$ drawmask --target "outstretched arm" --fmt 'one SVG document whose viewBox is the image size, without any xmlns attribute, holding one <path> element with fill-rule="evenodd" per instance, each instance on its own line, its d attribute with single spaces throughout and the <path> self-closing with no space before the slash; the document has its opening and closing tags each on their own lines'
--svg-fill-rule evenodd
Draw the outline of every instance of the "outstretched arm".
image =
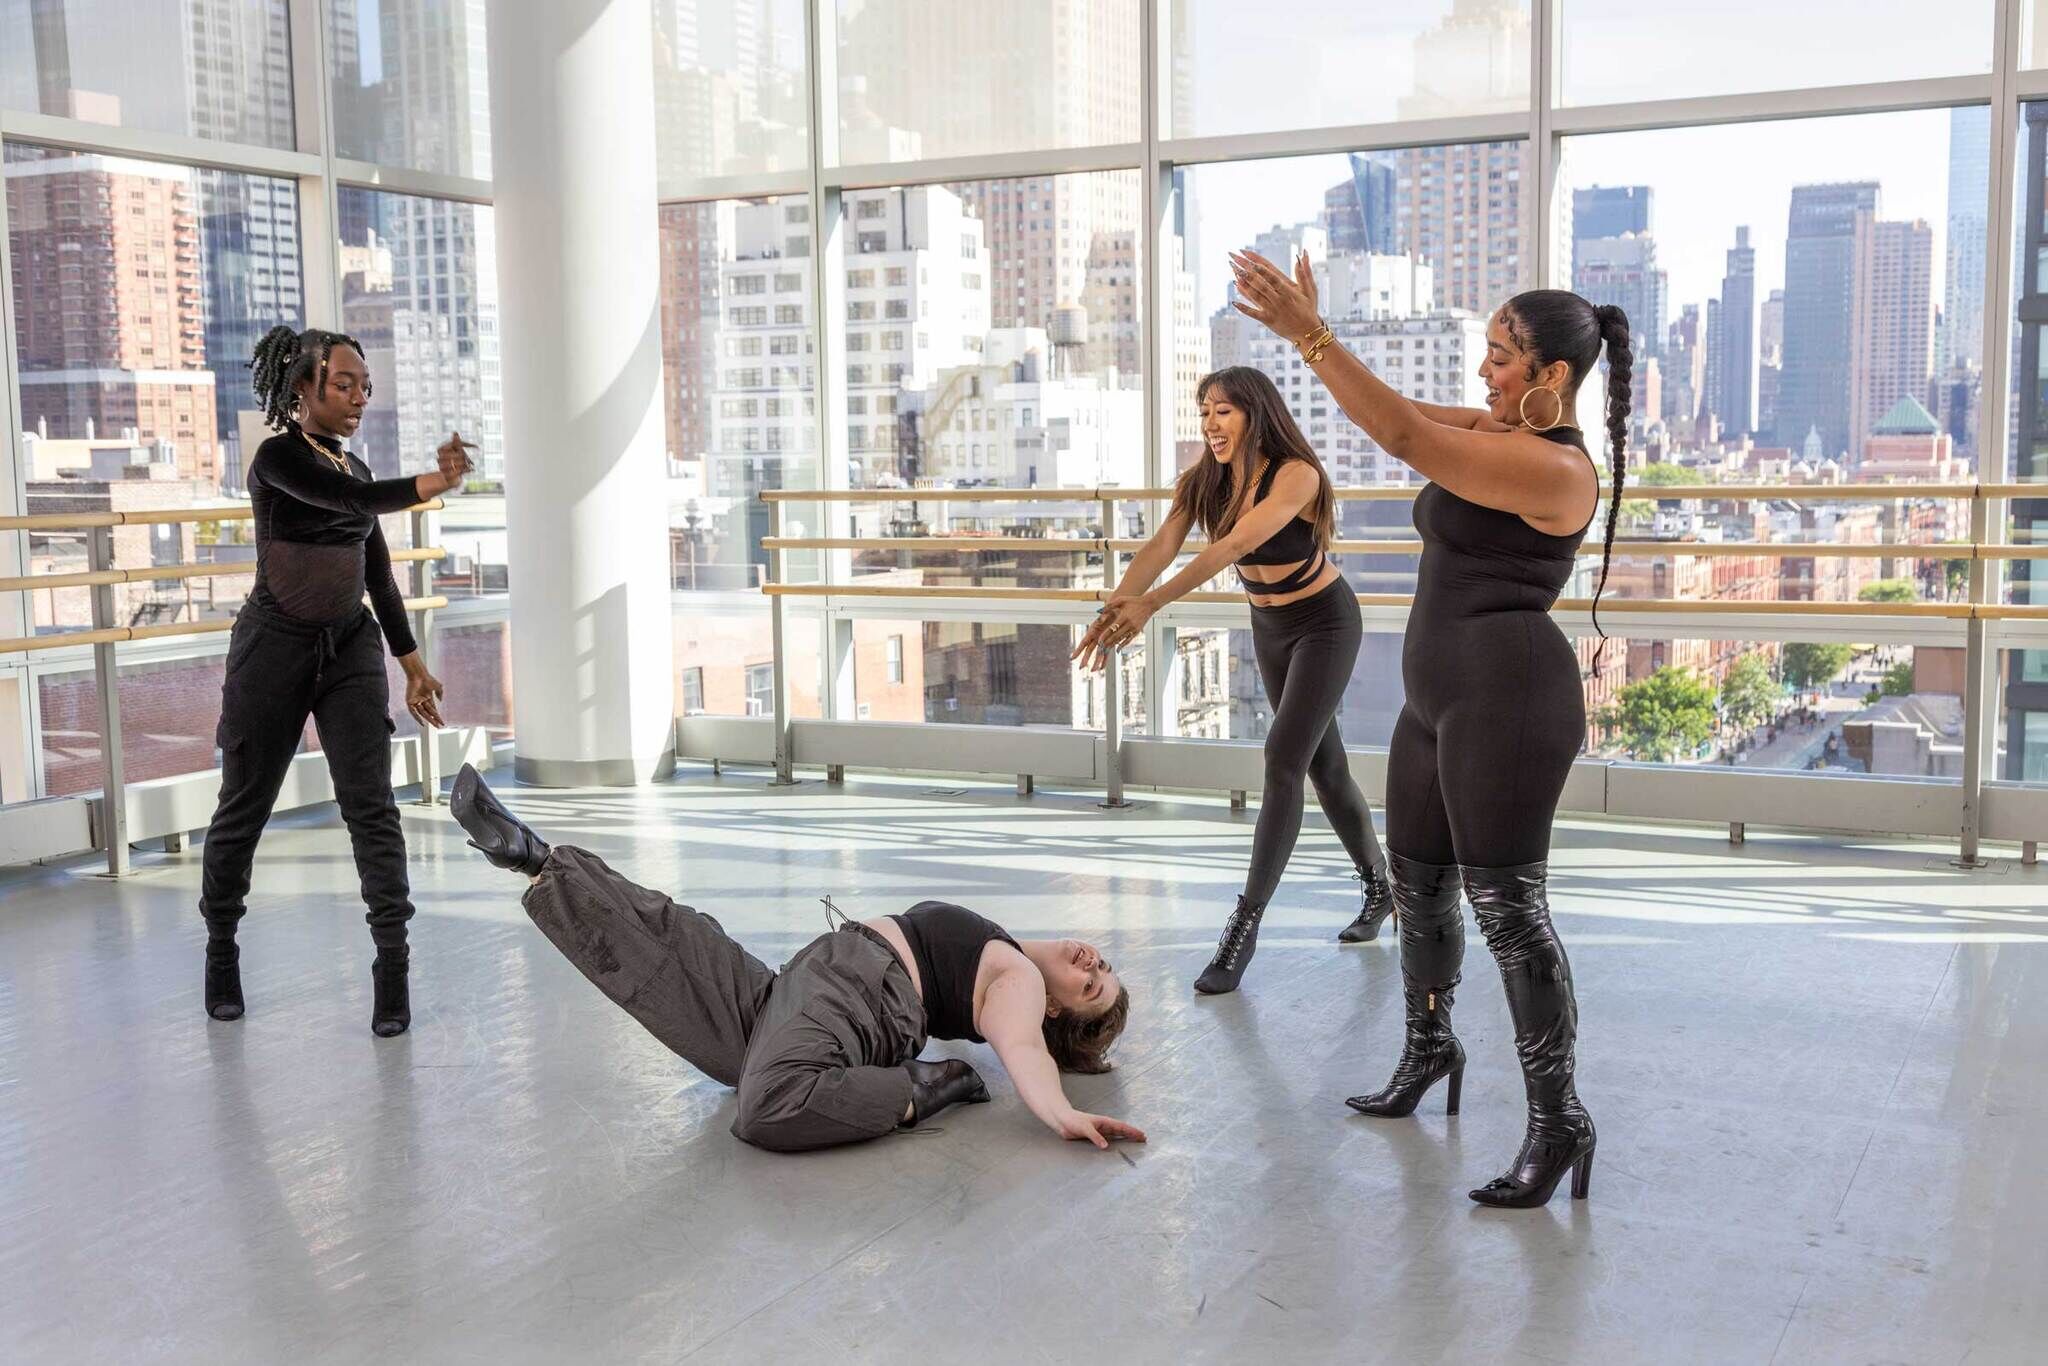
<svg viewBox="0 0 2048 1366">
<path fill-rule="evenodd" d="M 1146 590 L 1180 553 L 1190 528 L 1190 518 L 1185 512 L 1171 513 L 1136 555 L 1112 592 L 1113 599 L 1138 596 Z M 1101 667 L 1111 647 L 1106 641 L 1116 626 L 1113 613 L 1107 607 L 1088 628 L 1070 656 L 1076 660 L 1092 654 L 1083 667 Z"/>
<path fill-rule="evenodd" d="M 1377 377 L 1341 344 L 1332 342 L 1312 368 L 1343 411 L 1385 451 L 1463 500 L 1524 517 L 1540 529 L 1565 531 L 1584 524 L 1599 496 L 1598 479 L 1589 461 L 1577 449 L 1524 432 L 1498 430 L 1495 423 L 1467 428 L 1440 423 Z M 1233 306 L 1297 345 L 1321 327 L 1313 272 L 1304 254 L 1292 279 L 1256 252 L 1232 256 L 1243 300 Z"/>
<path fill-rule="evenodd" d="M 1053 1131 L 1068 1140 L 1085 1139 L 1104 1149 L 1112 1138 L 1145 1142 L 1143 1131 L 1119 1120 L 1077 1111 L 1065 1096 L 1056 1064 L 1045 1047 L 1042 1026 L 1046 1001 L 1043 979 L 1034 967 L 1009 969 L 998 974 L 986 989 L 979 1023 L 982 1033 L 1000 1057 L 1026 1107 Z"/>
</svg>

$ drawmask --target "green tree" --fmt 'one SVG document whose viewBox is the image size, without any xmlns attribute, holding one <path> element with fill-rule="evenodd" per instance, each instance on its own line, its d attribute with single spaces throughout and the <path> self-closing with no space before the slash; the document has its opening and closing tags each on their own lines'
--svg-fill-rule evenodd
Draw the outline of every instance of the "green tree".
<svg viewBox="0 0 2048 1366">
<path fill-rule="evenodd" d="M 1948 592 L 1954 597 L 1967 592 L 1969 584 L 1970 562 L 1965 559 L 1951 559 L 1944 562 L 1945 582 Z"/>
<path fill-rule="evenodd" d="M 1717 482 L 1711 473 L 1662 462 L 1645 465 L 1631 476 L 1632 482 L 1641 487 L 1663 487 L 1700 484 Z"/>
<path fill-rule="evenodd" d="M 1749 652 L 1737 659 L 1728 671 L 1721 688 L 1721 704 L 1725 716 L 1736 725 L 1745 729 L 1760 724 L 1771 716 L 1780 688 L 1761 652 Z"/>
<path fill-rule="evenodd" d="M 1783 673 L 1785 680 L 1797 689 L 1807 689 L 1832 679 L 1844 669 L 1853 657 L 1853 648 L 1845 644 L 1819 644 L 1794 641 L 1786 646 L 1783 658 Z"/>
<path fill-rule="evenodd" d="M 1712 733 L 1715 722 L 1715 692 L 1711 685 L 1689 670 L 1665 666 L 1646 679 L 1620 689 L 1615 705 L 1602 712 L 1601 722 L 1615 731 L 1620 742 L 1632 756 L 1659 762 L 1697 751 Z"/>
<path fill-rule="evenodd" d="M 1883 677 L 1881 689 L 1884 696 L 1907 696 L 1915 690 L 1914 666 L 1909 660 L 1892 666 Z"/>
<path fill-rule="evenodd" d="M 1919 600 L 1918 588 L 1911 579 L 1899 578 L 1875 581 L 1863 587 L 1858 594 L 1859 601 L 1874 603 L 1911 603 Z"/>
</svg>

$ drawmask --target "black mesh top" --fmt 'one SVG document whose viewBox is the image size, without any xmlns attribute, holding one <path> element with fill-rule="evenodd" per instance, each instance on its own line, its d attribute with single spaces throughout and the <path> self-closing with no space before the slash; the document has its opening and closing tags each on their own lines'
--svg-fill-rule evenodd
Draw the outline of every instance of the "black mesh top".
<svg viewBox="0 0 2048 1366">
<path fill-rule="evenodd" d="M 393 656 L 410 655 L 416 648 L 378 517 L 418 503 L 415 477 L 373 480 L 366 464 L 331 439 L 310 436 L 295 424 L 263 442 L 249 466 L 248 485 L 252 503 L 257 553 L 256 582 L 249 600 L 265 610 L 320 625 L 343 621 L 358 611 L 366 591 Z M 315 449 L 314 442 L 346 460 L 346 473 Z"/>
</svg>

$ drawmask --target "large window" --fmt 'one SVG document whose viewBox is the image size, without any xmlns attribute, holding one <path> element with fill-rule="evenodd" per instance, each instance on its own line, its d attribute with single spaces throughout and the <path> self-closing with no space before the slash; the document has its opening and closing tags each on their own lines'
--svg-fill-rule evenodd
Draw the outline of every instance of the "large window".
<svg viewBox="0 0 2048 1366">
<path fill-rule="evenodd" d="M 232 505 L 244 482 L 246 460 L 266 434 L 246 368 L 255 340 L 274 324 L 302 325 L 298 198 L 292 181 L 99 154 L 58 151 L 9 142 L 0 169 L 5 188 L 26 512 L 122 512 Z M 244 520 L 117 528 L 116 562 L 127 568 L 205 560 L 248 561 L 253 553 Z M 115 608 L 121 625 L 160 624 L 226 616 L 250 585 L 244 576 L 149 581 L 117 585 Z M 29 614 L 38 631 L 91 625 L 89 589 L 69 588 L 33 593 Z M 83 534 L 51 531 L 30 536 L 28 573 L 59 573 L 86 568 Z"/>
<path fill-rule="evenodd" d="M 1528 0 L 1416 0 L 1396 5 L 1340 0 L 1309 0 L 1286 7 L 1284 23 L 1255 18 L 1238 0 L 1171 0 L 1160 8 L 1171 15 L 1171 110 L 1174 136 L 1247 133 L 1527 110 L 1530 72 L 1530 9 Z"/>
<path fill-rule="evenodd" d="M 485 0 L 328 0 L 328 56 L 336 153 L 341 156 L 443 174 L 488 178 L 491 168 Z"/>
<path fill-rule="evenodd" d="M 99 124 L 275 148 L 294 147 L 294 109 L 286 0 L 14 0 L 0 7 L 0 107 Z"/>
<path fill-rule="evenodd" d="M 1139 0 L 1064 0 L 1029 4 L 1008 0 L 837 0 L 841 156 L 849 165 L 1127 143 L 1141 137 Z"/>
<path fill-rule="evenodd" d="M 804 170 L 809 156 L 808 98 L 804 61 L 806 0 L 665 0 L 654 5 L 653 55 L 659 182 L 670 187 L 707 176 L 727 177 Z"/>
</svg>

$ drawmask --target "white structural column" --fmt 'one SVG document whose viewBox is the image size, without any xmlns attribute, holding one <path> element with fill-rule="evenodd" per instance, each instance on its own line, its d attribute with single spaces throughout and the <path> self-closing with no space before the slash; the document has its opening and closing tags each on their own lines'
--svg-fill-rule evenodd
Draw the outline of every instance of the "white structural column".
<svg viewBox="0 0 2048 1366">
<path fill-rule="evenodd" d="M 520 780 L 548 785 L 628 785 L 666 776 L 673 764 L 674 689 L 660 350 L 659 261 L 649 0 L 491 0 L 489 52 L 496 239 L 502 350 L 516 764 Z"/>
</svg>

